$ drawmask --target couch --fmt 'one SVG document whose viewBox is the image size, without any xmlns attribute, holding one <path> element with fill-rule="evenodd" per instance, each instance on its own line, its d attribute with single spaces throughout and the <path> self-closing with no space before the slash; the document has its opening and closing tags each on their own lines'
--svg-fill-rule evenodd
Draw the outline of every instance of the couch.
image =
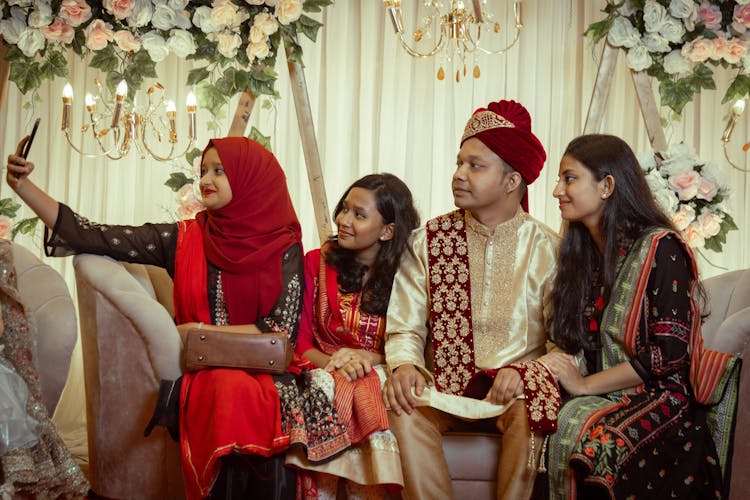
<svg viewBox="0 0 750 500">
<path fill-rule="evenodd" d="M 53 415 L 68 377 L 72 355 L 77 339 L 77 327 L 76 310 L 65 281 L 57 271 L 42 262 L 39 258 L 26 248 L 16 243 L 12 243 L 14 264 L 16 271 L 19 294 L 29 314 L 36 326 L 37 334 L 37 345 L 36 360 L 42 393 L 42 398 L 50 416 Z"/>
<path fill-rule="evenodd" d="M 173 441 L 163 427 L 157 427 L 149 437 L 144 437 L 143 432 L 152 415 L 161 379 L 175 379 L 181 375 L 180 358 L 182 344 L 170 312 L 157 299 L 171 303 L 171 281 L 165 271 L 150 266 L 123 264 L 106 257 L 90 255 L 78 255 L 74 259 L 78 298 L 87 405 L 87 423 L 91 487 L 97 495 L 114 499 L 184 499 L 179 444 Z"/>
<path fill-rule="evenodd" d="M 709 315 L 703 326 L 704 343 L 707 348 L 730 353 L 750 361 L 750 269 L 726 273 L 706 280 L 704 284 L 710 300 Z M 444 436 L 443 445 L 451 474 L 455 498 L 495 499 L 496 484 L 497 458 L 500 448 L 500 439 L 497 435 L 449 433 Z M 750 429 L 750 369 L 741 370 L 736 429 L 731 465 L 733 472 L 730 487 L 730 499 L 745 499 L 750 489 L 750 443 L 740 430 Z"/>
</svg>

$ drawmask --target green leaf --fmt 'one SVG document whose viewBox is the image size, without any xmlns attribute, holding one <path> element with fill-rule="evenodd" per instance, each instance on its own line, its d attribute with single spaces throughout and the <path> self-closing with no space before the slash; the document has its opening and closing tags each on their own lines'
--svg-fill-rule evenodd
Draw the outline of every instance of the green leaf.
<svg viewBox="0 0 750 500">
<path fill-rule="evenodd" d="M 307 12 L 320 12 L 323 7 L 333 4 L 333 0 L 305 0 L 303 3 L 303 10 Z"/>
<path fill-rule="evenodd" d="M 189 151 L 185 154 L 185 158 L 188 163 L 192 169 L 195 158 L 199 157 L 202 155 L 202 151 L 199 149 L 194 147 L 193 149 Z"/>
<path fill-rule="evenodd" d="M 716 252 L 721 252 L 723 243 L 720 239 L 719 235 L 706 239 L 704 243 L 704 248 Z"/>
<path fill-rule="evenodd" d="M 668 80 L 660 82 L 659 89 L 661 100 L 661 105 L 668 107 L 679 115 L 682 111 L 685 105 L 692 99 L 693 95 L 690 82 L 687 77 L 676 81 Z"/>
<path fill-rule="evenodd" d="M 189 71 L 187 81 L 187 86 L 193 86 L 208 79 L 210 75 L 210 73 L 207 67 L 199 67 L 201 68 L 196 68 Z"/>
<path fill-rule="evenodd" d="M 271 136 L 265 136 L 254 126 L 253 126 L 250 133 L 248 137 L 253 140 L 257 142 L 267 149 L 268 151 L 272 151 L 271 146 Z"/>
<path fill-rule="evenodd" d="M 318 31 L 323 25 L 319 22 L 305 15 L 301 15 L 299 19 L 293 23 L 299 32 L 300 31 L 308 38 L 315 43 Z"/>
<path fill-rule="evenodd" d="M 89 64 L 89 66 L 100 70 L 105 73 L 108 73 L 116 70 L 119 68 L 120 62 L 115 53 L 113 46 L 109 45 L 102 50 L 96 51 Z"/>
<path fill-rule="evenodd" d="M 132 66 L 137 68 L 143 78 L 158 78 L 158 75 L 156 71 L 156 64 L 145 50 L 141 50 L 134 55 L 131 62 Z"/>
<path fill-rule="evenodd" d="M 7 198 L 0 199 L 0 214 L 8 217 L 12 219 L 16 216 L 17 212 L 21 206 L 20 204 L 14 202 L 12 198 L 9 197 Z"/>
<path fill-rule="evenodd" d="M 37 217 L 33 217 L 31 218 L 27 218 L 20 221 L 15 224 L 14 225 L 11 232 L 11 240 L 14 240 L 17 234 L 34 234 L 40 219 Z"/>
<path fill-rule="evenodd" d="M 58 51 L 49 51 L 41 67 L 41 73 L 45 75 L 49 79 L 53 79 L 56 77 L 67 77 L 68 73 L 67 68 L 67 62 L 64 55 Z"/>
<path fill-rule="evenodd" d="M 612 15 L 607 18 L 601 21 L 595 22 L 588 26 L 583 35 L 587 37 L 591 38 L 594 43 L 597 43 L 604 38 L 605 38 L 612 26 L 616 16 Z"/>
<path fill-rule="evenodd" d="M 221 112 L 221 108 L 228 103 L 229 97 L 228 95 L 222 93 L 216 86 L 204 81 L 203 83 L 196 87 L 196 95 L 199 101 L 201 107 L 209 111 L 214 117 L 218 117 Z"/>
<path fill-rule="evenodd" d="M 34 61 L 24 61 L 16 60 L 11 62 L 11 65 L 9 75 L 9 80 L 15 83 L 17 87 L 22 94 L 26 94 L 30 90 L 38 88 L 41 84 L 42 81 L 40 68 L 38 63 Z"/>
<path fill-rule="evenodd" d="M 172 172 L 168 180 L 164 184 L 175 192 L 177 192 L 184 186 L 188 184 L 192 184 L 194 181 L 194 179 L 188 177 L 182 172 Z"/>
<path fill-rule="evenodd" d="M 722 229 L 726 226 L 727 230 L 738 230 L 738 227 L 733 219 L 730 214 L 726 213 L 724 213 L 724 217 L 721 225 Z"/>
<path fill-rule="evenodd" d="M 713 71 L 708 67 L 704 65 L 699 65 L 694 68 L 693 73 L 693 82 L 697 85 L 696 92 L 699 92 L 701 88 L 706 89 L 712 90 L 716 89 L 716 85 L 713 79 Z"/>
<path fill-rule="evenodd" d="M 746 75 L 738 74 L 727 89 L 727 90 L 722 100 L 722 104 L 739 99 L 744 99 L 750 96 L 750 76 Z"/>
</svg>

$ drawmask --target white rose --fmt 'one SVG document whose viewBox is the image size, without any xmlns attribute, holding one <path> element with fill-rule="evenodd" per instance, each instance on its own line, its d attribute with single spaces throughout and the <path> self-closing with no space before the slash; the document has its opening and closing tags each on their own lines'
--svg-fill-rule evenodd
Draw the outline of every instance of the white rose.
<svg viewBox="0 0 750 500">
<path fill-rule="evenodd" d="M 684 158 L 676 158 L 663 162 L 660 168 L 661 174 L 665 176 L 675 176 L 689 172 L 695 169 L 693 168 L 695 162 L 691 159 L 682 157 Z"/>
<path fill-rule="evenodd" d="M 141 46 L 140 40 L 136 38 L 130 31 L 122 30 L 114 33 L 114 40 L 120 49 L 127 52 L 136 52 L 140 50 Z"/>
<path fill-rule="evenodd" d="M 19 37 L 27 28 L 25 23 L 25 21 L 12 18 L 0 21 L 0 34 L 2 34 L 4 41 L 9 44 L 14 44 L 18 43 Z"/>
<path fill-rule="evenodd" d="M 723 170 L 718 167 L 714 162 L 706 162 L 701 169 L 700 175 L 716 185 L 720 194 L 725 194 L 729 190 L 726 177 Z"/>
<path fill-rule="evenodd" d="M 194 25 L 201 29 L 202 32 L 207 34 L 216 32 L 220 30 L 220 26 L 213 22 L 212 17 L 212 9 L 206 6 L 202 6 L 195 10 L 193 17 L 193 21 Z"/>
<path fill-rule="evenodd" d="M 247 3 L 251 5 L 261 5 L 263 4 L 265 0 L 245 0 L 246 2 Z"/>
<path fill-rule="evenodd" d="M 683 142 L 678 142 L 670 145 L 667 152 L 667 156 L 672 159 L 685 158 L 690 160 L 694 163 L 698 163 L 698 158 L 695 153 L 694 149 L 687 144 Z"/>
<path fill-rule="evenodd" d="M 710 238 L 717 235 L 720 231 L 721 227 L 722 218 L 716 214 L 711 212 L 704 212 L 698 217 L 696 222 L 705 238 Z"/>
<path fill-rule="evenodd" d="M 279 0 L 276 6 L 276 16 L 280 24 L 287 25 L 299 19 L 302 13 L 302 3 L 298 0 Z"/>
<path fill-rule="evenodd" d="M 680 19 L 688 19 L 697 15 L 697 8 L 696 4 L 694 0 L 671 0 L 669 7 L 670 14 L 674 17 Z"/>
<path fill-rule="evenodd" d="M 690 60 L 683 56 L 681 50 L 674 50 L 665 56 L 663 62 L 663 66 L 665 71 L 670 74 L 679 74 L 688 72 L 693 68 L 693 64 Z"/>
<path fill-rule="evenodd" d="M 702 248 L 705 243 L 705 239 L 701 231 L 699 226 L 695 223 L 691 223 L 683 232 L 683 237 L 685 241 L 690 247 L 695 248 Z"/>
<path fill-rule="evenodd" d="M 7 3 L 11 6 L 27 7 L 31 6 L 34 0 L 8 0 Z"/>
<path fill-rule="evenodd" d="M 28 27 L 39 29 L 48 26 L 53 22 L 54 18 L 52 14 L 51 6 L 48 4 L 40 3 L 35 6 L 35 10 L 29 15 L 28 22 Z"/>
<path fill-rule="evenodd" d="M 156 6 L 151 21 L 152 25 L 158 29 L 165 31 L 169 30 L 175 26 L 176 26 L 176 12 L 167 5 L 161 4 Z"/>
<path fill-rule="evenodd" d="M 679 199 L 675 193 L 675 192 L 668 188 L 666 189 L 661 189 L 657 191 L 653 191 L 655 200 L 657 204 L 662 210 L 666 214 L 670 214 L 674 213 L 679 203 Z"/>
<path fill-rule="evenodd" d="M 681 204 L 678 211 L 674 213 L 671 217 L 673 223 L 678 231 L 682 231 L 686 229 L 695 218 L 695 212 L 693 208 L 689 205 L 685 204 Z"/>
<path fill-rule="evenodd" d="M 278 29 L 278 22 L 272 17 L 268 13 L 262 12 L 257 14 L 254 20 L 254 25 L 261 29 L 265 34 L 270 36 L 275 33 Z"/>
<path fill-rule="evenodd" d="M 189 31 L 183 30 L 172 30 L 167 44 L 171 52 L 172 52 L 181 58 L 185 58 L 189 55 L 196 53 L 196 45 L 193 36 Z"/>
<path fill-rule="evenodd" d="M 618 13 L 622 16 L 629 16 L 635 13 L 636 9 L 633 5 L 631 1 L 632 0 L 627 0 L 623 2 L 623 3 L 618 9 Z"/>
<path fill-rule="evenodd" d="M 746 53 L 741 59 L 742 69 L 742 73 L 746 75 L 750 73 L 750 52 L 746 52 Z"/>
<path fill-rule="evenodd" d="M 132 27 L 142 27 L 148 25 L 152 18 L 153 14 L 153 5 L 150 0 L 136 0 L 131 14 L 127 20 L 128 25 Z"/>
<path fill-rule="evenodd" d="M 265 59 L 268 55 L 270 51 L 268 44 L 264 43 L 252 43 L 247 46 L 246 52 L 248 59 L 252 62 L 256 58 L 259 60 Z"/>
<path fill-rule="evenodd" d="M 233 25 L 235 16 L 237 12 L 237 7 L 229 0 L 215 0 L 212 4 L 211 19 L 214 24 L 223 27 L 228 27 Z"/>
<path fill-rule="evenodd" d="M 667 181 L 656 168 L 646 173 L 645 178 L 652 192 L 656 193 L 660 190 L 668 188 Z"/>
<path fill-rule="evenodd" d="M 665 7 L 653 0 L 647 0 L 643 9 L 643 17 L 646 31 L 649 33 L 655 33 L 659 31 L 667 19 L 667 12 Z"/>
<path fill-rule="evenodd" d="M 643 44 L 630 49 L 627 54 L 628 66 L 634 71 L 642 71 L 648 68 L 652 65 L 653 61 L 647 49 Z"/>
<path fill-rule="evenodd" d="M 659 34 L 671 43 L 678 44 L 682 42 L 683 37 L 685 34 L 685 29 L 682 23 L 672 18 L 668 18 L 659 31 Z"/>
<path fill-rule="evenodd" d="M 641 39 L 642 44 L 645 46 L 650 53 L 662 53 L 669 52 L 671 49 L 668 41 L 657 33 L 650 33 Z"/>
<path fill-rule="evenodd" d="M 34 57 L 38 51 L 45 47 L 46 39 L 40 30 L 36 29 L 28 29 L 21 33 L 16 44 L 26 57 Z"/>
<path fill-rule="evenodd" d="M 638 154 L 637 158 L 639 163 L 641 167 L 644 172 L 648 172 L 651 170 L 656 168 L 656 160 L 653 151 L 645 151 Z"/>
<path fill-rule="evenodd" d="M 218 51 L 226 58 L 234 58 L 238 49 L 242 43 L 241 37 L 237 34 L 232 32 L 221 32 L 216 35 Z"/>
<path fill-rule="evenodd" d="M 150 31 L 141 37 L 141 42 L 142 48 L 146 50 L 153 61 L 158 63 L 164 60 L 169 55 L 169 49 L 165 40 L 157 31 Z"/>
<path fill-rule="evenodd" d="M 266 0 L 265 4 L 271 7 L 275 7 L 278 1 L 279 0 Z"/>
<path fill-rule="evenodd" d="M 259 26 L 255 25 L 250 29 L 249 38 L 249 42 L 252 44 L 265 43 L 268 37 L 268 36 Z"/>
<path fill-rule="evenodd" d="M 169 0 L 168 3 L 169 7 L 176 11 L 180 11 L 185 9 L 188 3 L 188 0 Z"/>
<path fill-rule="evenodd" d="M 630 48 L 636 46 L 640 40 L 640 34 L 632 25 L 628 19 L 623 17 L 616 17 L 611 28 L 608 33 L 607 37 L 610 44 L 616 47 L 623 47 Z"/>
</svg>

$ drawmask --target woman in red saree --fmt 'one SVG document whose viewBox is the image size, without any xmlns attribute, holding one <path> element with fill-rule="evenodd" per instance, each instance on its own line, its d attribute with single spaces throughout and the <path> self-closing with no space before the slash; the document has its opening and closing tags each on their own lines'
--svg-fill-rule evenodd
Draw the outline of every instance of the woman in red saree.
<svg viewBox="0 0 750 500">
<path fill-rule="evenodd" d="M 305 257 L 305 298 L 296 352 L 310 360 L 319 370 L 313 370 L 314 377 L 330 378 L 334 385 L 334 405 L 346 428 L 347 437 L 355 447 L 324 463 L 315 463 L 294 448 L 287 455 L 287 463 L 305 471 L 301 474 L 302 498 L 334 498 L 343 487 L 348 497 L 384 497 L 388 490 L 399 490 L 403 483 L 397 444 L 388 427 L 387 413 L 381 398 L 381 382 L 386 377 L 383 370 L 385 317 L 394 275 L 410 234 L 420 223 L 408 186 L 392 174 L 373 174 L 362 178 L 349 187 L 333 211 L 339 234 L 320 249 L 309 252 Z M 340 478 L 346 479 L 345 484 L 340 485 Z"/>
<path fill-rule="evenodd" d="M 45 245 L 48 255 L 61 256 L 84 252 L 108 255 L 118 260 L 163 266 L 174 279 L 175 318 L 181 335 L 206 323 L 214 329 L 248 332 L 287 331 L 292 341 L 296 341 L 304 282 L 300 227 L 288 193 L 284 173 L 273 155 L 257 143 L 242 136 L 211 140 L 202 155 L 200 188 L 205 209 L 194 220 L 137 226 L 118 226 L 93 223 L 48 196 L 27 178 L 35 166 L 18 155 L 9 156 L 8 183 L 46 224 Z M 186 492 L 189 499 L 247 497 L 252 493 L 264 498 L 281 493 L 295 495 L 294 479 L 284 484 L 273 478 L 260 485 L 250 480 L 249 470 L 268 469 L 284 472 L 281 453 L 292 443 L 302 443 L 310 453 L 326 456 L 348 447 L 348 441 L 326 394 L 311 381 L 288 374 L 279 377 L 230 369 L 209 369 L 185 375 L 180 381 L 179 428 Z M 289 369 L 299 373 L 299 362 Z M 262 458 L 276 456 L 275 461 Z"/>
</svg>

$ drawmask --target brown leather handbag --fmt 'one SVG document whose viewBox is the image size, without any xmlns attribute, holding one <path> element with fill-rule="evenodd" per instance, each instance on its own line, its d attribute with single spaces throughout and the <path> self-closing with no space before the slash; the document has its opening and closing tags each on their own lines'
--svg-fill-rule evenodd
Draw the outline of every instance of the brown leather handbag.
<svg viewBox="0 0 750 500">
<path fill-rule="evenodd" d="M 185 354 L 186 371 L 195 371 L 207 368 L 221 367 L 242 369 L 258 373 L 283 374 L 293 359 L 293 350 L 287 332 L 257 333 L 251 333 L 229 332 L 203 328 L 189 330 L 186 337 Z"/>
</svg>

